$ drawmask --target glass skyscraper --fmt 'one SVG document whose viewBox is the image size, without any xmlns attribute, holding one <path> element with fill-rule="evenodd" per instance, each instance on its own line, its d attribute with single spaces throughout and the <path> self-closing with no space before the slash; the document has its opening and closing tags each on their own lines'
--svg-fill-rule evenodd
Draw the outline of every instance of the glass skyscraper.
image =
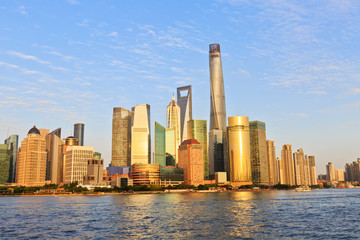
<svg viewBox="0 0 360 240">
<path fill-rule="evenodd" d="M 78 139 L 79 139 L 79 146 L 84 146 L 84 124 L 82 123 L 77 123 L 75 124 L 74 125 L 74 137 Z"/>
<path fill-rule="evenodd" d="M 0 184 L 4 184 L 8 182 L 9 178 L 10 162 L 10 151 L 7 144 L 0 144 Z"/>
<path fill-rule="evenodd" d="M 10 165 L 9 174 L 9 178 L 8 182 L 13 183 L 15 183 L 16 173 L 17 156 L 18 146 L 18 140 L 19 136 L 17 135 L 11 135 L 5 140 L 5 144 L 7 144 L 10 151 Z"/>
<path fill-rule="evenodd" d="M 113 109 L 112 128 L 112 147 L 111 166 L 116 167 L 131 166 L 131 150 L 130 146 L 131 140 L 131 112 L 128 110 L 120 107 L 116 107 Z"/>
<path fill-rule="evenodd" d="M 154 152 L 155 150 L 154 157 L 154 163 L 156 164 L 160 164 L 161 167 L 166 166 L 165 143 L 165 128 L 155 121 L 154 126 Z"/>
</svg>

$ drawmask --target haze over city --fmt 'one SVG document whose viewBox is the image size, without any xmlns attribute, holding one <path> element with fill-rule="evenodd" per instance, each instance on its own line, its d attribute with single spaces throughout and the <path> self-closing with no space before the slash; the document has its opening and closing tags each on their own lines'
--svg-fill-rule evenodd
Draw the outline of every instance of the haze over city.
<svg viewBox="0 0 360 240">
<path fill-rule="evenodd" d="M 266 123 L 267 139 L 274 140 L 278 157 L 282 144 L 292 144 L 294 153 L 300 147 L 309 155 L 315 155 L 318 173 L 325 173 L 325 164 L 330 161 L 338 168 L 344 168 L 345 163 L 355 161 L 359 156 L 357 136 L 360 132 L 360 102 L 358 98 L 360 90 L 359 30 L 360 18 L 358 14 L 360 5 L 357 1 L 302 1 L 295 4 L 285 1 L 227 1 L 151 2 L 147 1 L 125 2 L 112 1 L 104 3 L 69 0 L 53 2 L 33 1 L 1 2 L 0 7 L 0 73 L 0 139 L 5 139 L 8 134 L 18 134 L 22 140 L 33 125 L 53 130 L 61 126 L 64 137 L 72 135 L 73 123 L 85 122 L 85 144 L 101 152 L 107 166 L 111 159 L 111 128 L 113 107 L 123 107 L 129 109 L 133 106 L 146 103 L 151 106 L 151 127 L 154 121 L 166 125 L 166 107 L 179 86 L 192 85 L 193 119 L 209 119 L 209 74 L 208 45 L 214 41 L 221 44 L 227 116 L 241 115 Z"/>
</svg>

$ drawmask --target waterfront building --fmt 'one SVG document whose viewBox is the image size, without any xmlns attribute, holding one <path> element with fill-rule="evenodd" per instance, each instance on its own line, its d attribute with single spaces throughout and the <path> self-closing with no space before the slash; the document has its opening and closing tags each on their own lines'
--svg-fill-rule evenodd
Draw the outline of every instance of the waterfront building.
<svg viewBox="0 0 360 240">
<path fill-rule="evenodd" d="M 111 166 L 117 167 L 126 166 L 131 166 L 131 149 L 130 145 L 131 141 L 131 112 L 128 110 L 121 107 L 113 107 L 112 130 L 112 149 L 111 162 Z"/>
<path fill-rule="evenodd" d="M 64 168 L 63 170 L 64 156 L 63 149 L 64 141 L 61 140 L 61 128 L 59 128 L 46 135 L 45 140 L 46 140 L 47 162 L 47 169 L 46 180 L 50 180 L 52 184 L 59 184 L 63 183 L 63 174 Z"/>
<path fill-rule="evenodd" d="M 281 159 L 277 157 L 276 160 L 278 168 L 279 180 L 279 184 L 285 184 L 284 173 L 284 165 L 282 160 L 281 162 Z"/>
<path fill-rule="evenodd" d="M 188 122 L 188 127 L 187 125 L 188 131 L 188 137 L 191 139 L 196 139 L 202 145 L 203 153 L 203 159 L 204 175 L 204 179 L 209 179 L 209 171 L 208 154 L 207 147 L 208 149 L 207 136 L 207 121 L 205 120 L 193 119 L 189 121 Z"/>
<path fill-rule="evenodd" d="M 137 163 L 131 165 L 131 170 L 130 174 L 133 181 L 133 185 L 160 185 L 160 164 L 149 164 Z"/>
<path fill-rule="evenodd" d="M 154 126 L 154 161 L 156 164 L 160 164 L 161 167 L 166 166 L 166 157 L 165 132 L 165 128 L 155 121 Z"/>
<path fill-rule="evenodd" d="M 189 86 L 178 87 L 177 90 L 177 102 L 180 108 L 180 142 L 184 142 L 183 141 L 188 139 L 187 132 L 188 134 L 187 126 L 187 122 L 192 119 L 192 94 L 191 85 L 187 85 Z"/>
<path fill-rule="evenodd" d="M 237 116 L 233 117 L 229 117 L 228 120 L 227 134 L 228 138 L 228 150 L 230 170 L 230 181 L 235 182 L 241 184 L 252 184 L 251 164 L 250 157 L 250 140 L 249 125 L 249 121 L 248 117 L 242 116 Z"/>
<path fill-rule="evenodd" d="M 8 144 L 0 144 L 0 184 L 4 184 L 8 182 L 9 181 L 10 171 L 11 162 L 10 159 L 11 153 L 9 149 Z"/>
<path fill-rule="evenodd" d="M 17 135 L 11 135 L 5 140 L 5 144 L 7 144 L 8 148 L 10 151 L 10 163 L 9 174 L 9 178 L 8 182 L 13 183 L 15 183 L 16 171 L 17 158 L 18 146 L 18 140 L 19 136 Z"/>
<path fill-rule="evenodd" d="M 176 141 L 175 128 L 169 128 L 165 129 L 165 148 L 166 162 L 165 166 L 176 166 L 177 162 L 176 157 L 178 155 L 176 145 Z"/>
<path fill-rule="evenodd" d="M 182 184 L 184 181 L 184 169 L 171 166 L 167 166 L 163 167 L 160 167 L 160 176 L 161 186 L 167 187 L 168 186 L 173 185 L 171 186 Z"/>
<path fill-rule="evenodd" d="M 266 151 L 268 163 L 268 177 L 269 185 L 271 186 L 275 185 L 279 183 L 279 173 L 278 166 L 276 158 L 275 147 L 274 141 L 268 140 L 266 140 Z"/>
<path fill-rule="evenodd" d="M 304 153 L 302 149 L 298 149 L 297 152 L 293 153 L 294 161 L 295 179 L 295 184 L 301 186 L 301 185 L 306 186 L 308 185 L 306 184 L 305 183 L 305 177 L 304 158 Z"/>
<path fill-rule="evenodd" d="M 305 155 L 304 162 L 304 181 L 303 185 L 306 186 L 307 186 L 311 185 L 311 181 L 310 166 L 310 160 L 308 156 L 309 155 Z"/>
<path fill-rule="evenodd" d="M 107 174 L 109 176 L 113 175 L 117 175 L 121 174 L 119 175 L 129 174 L 130 172 L 131 167 L 130 166 L 122 167 L 116 167 L 110 166 L 106 168 Z"/>
<path fill-rule="evenodd" d="M 66 149 L 65 173 L 65 179 L 64 184 L 68 184 L 76 182 L 80 185 L 84 185 L 84 181 L 87 175 L 88 165 L 88 161 L 92 161 L 94 153 L 93 148 L 94 147 L 82 146 L 78 146 L 72 145 L 74 146 L 68 146 Z"/>
<path fill-rule="evenodd" d="M 26 138 L 21 142 L 21 147 L 19 148 L 17 164 L 16 173 L 16 181 L 17 185 L 26 186 L 41 186 L 45 185 L 46 181 L 46 169 L 47 155 L 46 148 L 45 137 L 40 135 L 40 131 L 35 126 L 29 130 Z"/>
<path fill-rule="evenodd" d="M 204 178 L 203 154 L 202 144 L 195 139 L 189 139 L 182 142 L 182 143 L 179 147 L 179 158 L 178 167 L 184 169 L 184 183 L 190 185 L 196 185 L 203 184 Z"/>
<path fill-rule="evenodd" d="M 335 171 L 335 167 L 330 161 L 326 166 L 327 179 L 325 180 L 330 181 L 334 181 L 336 180 Z"/>
<path fill-rule="evenodd" d="M 348 181 L 353 181 L 353 168 L 352 163 L 347 163 L 345 166 L 345 180 Z"/>
<path fill-rule="evenodd" d="M 173 129 L 174 133 L 174 139 L 171 138 L 170 142 L 173 143 L 170 145 L 174 145 L 174 150 L 170 150 L 170 151 L 175 153 L 174 157 L 177 164 L 177 162 L 178 157 L 177 156 L 178 152 L 177 150 L 179 146 L 181 143 L 181 111 L 180 107 L 176 102 L 174 96 L 172 96 L 172 100 L 171 101 L 167 107 L 167 124 L 166 128 L 169 129 Z"/>
<path fill-rule="evenodd" d="M 138 105 L 132 108 L 131 141 L 131 165 L 138 163 L 147 164 L 151 163 L 151 151 L 150 128 L 150 105 L 146 104 L 141 104 L 143 105 Z"/>
<path fill-rule="evenodd" d="M 250 140 L 251 160 L 252 180 L 254 184 L 269 185 L 268 164 L 266 144 L 266 132 L 265 123 L 260 121 L 252 121 L 249 123 L 250 135 Z"/>
<path fill-rule="evenodd" d="M 79 139 L 79 146 L 84 146 L 84 123 L 78 123 L 74 124 L 74 137 L 78 139 Z"/>
<path fill-rule="evenodd" d="M 344 182 L 345 181 L 344 176 L 344 170 L 342 169 L 336 169 L 335 173 L 335 177 L 336 181 L 340 182 Z"/>
<path fill-rule="evenodd" d="M 62 176 L 63 176 L 62 180 L 63 184 L 65 182 L 66 166 L 66 153 L 67 147 L 72 146 L 78 146 L 79 142 L 79 139 L 75 138 L 72 136 L 68 136 L 68 137 L 64 139 L 65 145 L 64 143 L 62 151 L 63 155 L 63 172 Z"/>
<path fill-rule="evenodd" d="M 294 163 L 292 155 L 292 145 L 288 144 L 284 144 L 281 153 L 281 159 L 283 166 L 283 175 L 284 179 L 283 184 L 293 185 L 297 184 L 295 182 L 295 176 Z"/>
<path fill-rule="evenodd" d="M 214 129 L 209 131 L 209 139 L 208 152 L 209 172 L 209 176 L 212 180 L 214 177 L 216 172 L 229 172 L 228 170 L 228 166 L 229 165 L 225 166 L 224 155 L 224 144 L 227 136 L 225 131 L 218 129 Z"/>
<path fill-rule="evenodd" d="M 104 159 L 101 158 L 101 155 L 94 153 L 93 158 L 87 162 L 87 174 L 84 178 L 84 185 L 99 186 L 103 186 L 107 184 L 103 175 L 103 165 Z"/>
</svg>

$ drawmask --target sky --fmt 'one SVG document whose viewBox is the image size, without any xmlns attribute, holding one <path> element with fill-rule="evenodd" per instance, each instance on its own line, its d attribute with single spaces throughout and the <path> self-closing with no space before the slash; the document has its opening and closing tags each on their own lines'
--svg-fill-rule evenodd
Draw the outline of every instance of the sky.
<svg viewBox="0 0 360 240">
<path fill-rule="evenodd" d="M 293 152 L 302 147 L 306 154 L 315 156 L 318 173 L 325 173 L 326 162 L 333 162 L 336 168 L 344 168 L 345 163 L 355 161 L 360 155 L 360 1 L 337 0 L 301 1 L 270 0 L 266 1 L 245 0 L 191 1 L 98 1 L 90 0 L 18 1 L 0 1 L 0 141 L 12 134 L 18 134 L 21 141 L 33 125 L 52 130 L 62 127 L 62 139 L 72 134 L 74 123 L 80 122 L 85 123 L 85 145 L 93 146 L 95 151 L 101 152 L 107 166 L 111 159 L 111 131 L 113 107 L 123 107 L 130 110 L 133 106 L 146 103 L 151 106 L 151 131 L 153 136 L 153 121 L 166 125 L 166 108 L 178 86 L 192 85 L 193 101 L 193 119 L 210 119 L 210 98 L 208 53 L 209 43 L 220 42 L 226 99 L 227 116 L 249 116 L 250 120 L 258 120 L 266 123 L 267 139 L 275 141 L 276 155 L 280 157 L 282 144 L 292 144 Z"/>
</svg>

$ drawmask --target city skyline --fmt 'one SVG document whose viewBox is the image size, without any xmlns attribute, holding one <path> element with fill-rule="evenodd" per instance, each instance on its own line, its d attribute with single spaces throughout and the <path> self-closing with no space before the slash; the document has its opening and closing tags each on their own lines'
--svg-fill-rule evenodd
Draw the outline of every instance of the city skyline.
<svg viewBox="0 0 360 240">
<path fill-rule="evenodd" d="M 151 139 L 153 143 L 153 126 L 154 120 L 166 127 L 166 107 L 173 92 L 180 86 L 192 85 L 193 119 L 209 120 L 209 98 L 208 44 L 213 42 L 211 35 L 221 44 L 227 116 L 249 116 L 250 121 L 257 120 L 267 123 L 267 138 L 274 141 L 278 158 L 283 144 L 292 144 L 293 150 L 302 148 L 310 155 L 316 155 L 317 173 L 325 173 L 326 162 L 331 162 L 338 168 L 343 169 L 346 163 L 354 161 L 358 158 L 356 138 L 360 131 L 358 94 L 359 61 L 356 57 L 359 50 L 356 46 L 359 36 L 350 22 L 358 23 L 359 3 L 352 1 L 312 3 L 306 1 L 297 5 L 281 2 L 266 3 L 241 1 L 216 1 L 208 3 L 197 2 L 190 6 L 181 6 L 177 3 L 142 3 L 141 14 L 134 14 L 135 3 L 117 3 L 106 5 L 73 1 L 54 4 L 42 4 L 21 2 L 2 3 L 0 7 L 0 28 L 5 33 L 0 40 L 0 68 L 2 72 L 0 88 L 0 139 L 5 140 L 9 135 L 18 134 L 20 139 L 24 139 L 31 126 L 53 130 L 62 127 L 62 139 L 72 134 L 73 124 L 79 122 L 85 123 L 85 146 L 91 146 L 103 154 L 106 166 L 111 160 L 111 117 L 114 106 L 129 109 L 133 106 L 146 103 L 151 106 Z M 125 9 L 125 15 L 118 17 L 118 9 Z M 91 9 L 101 9 L 98 13 L 92 15 Z M 69 12 L 69 17 L 61 16 L 60 12 Z M 175 10 L 179 13 L 170 15 L 164 14 Z M 322 13 L 315 17 L 310 16 L 315 12 Z M 163 14 L 153 16 L 156 10 Z M 62 26 L 56 30 L 53 25 Z"/>
</svg>

